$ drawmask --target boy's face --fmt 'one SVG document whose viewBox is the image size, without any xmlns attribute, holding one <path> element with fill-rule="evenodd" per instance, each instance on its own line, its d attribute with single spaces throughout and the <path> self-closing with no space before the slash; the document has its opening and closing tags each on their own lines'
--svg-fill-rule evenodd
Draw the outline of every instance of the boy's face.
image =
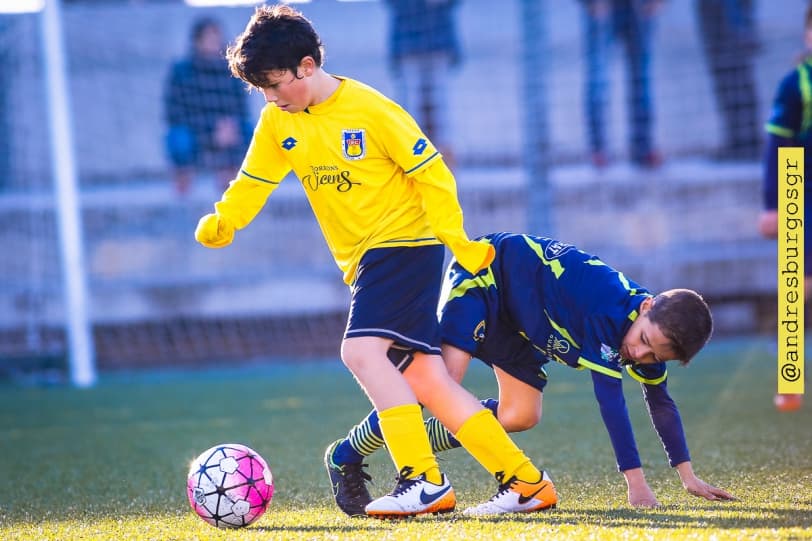
<svg viewBox="0 0 812 541">
<path fill-rule="evenodd" d="M 653 299 L 647 298 L 640 306 L 640 315 L 631 326 L 624 337 L 620 350 L 621 357 L 626 360 L 638 364 L 653 364 L 676 359 L 670 341 L 662 332 L 659 327 L 650 320 L 647 314 L 651 307 Z"/>
<path fill-rule="evenodd" d="M 289 70 L 274 70 L 266 74 L 267 84 L 261 90 L 267 102 L 276 104 L 280 109 L 289 113 L 301 112 L 311 104 L 311 96 L 309 78 L 300 66 L 298 76 Z"/>
</svg>

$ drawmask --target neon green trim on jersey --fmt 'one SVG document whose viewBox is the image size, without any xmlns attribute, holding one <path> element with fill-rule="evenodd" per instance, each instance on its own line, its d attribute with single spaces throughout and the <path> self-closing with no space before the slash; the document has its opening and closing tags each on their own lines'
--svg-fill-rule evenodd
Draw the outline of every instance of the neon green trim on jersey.
<svg viewBox="0 0 812 541">
<path fill-rule="evenodd" d="M 447 302 L 464 295 L 469 290 L 475 288 L 487 288 L 492 286 L 496 288 L 495 278 L 491 267 L 488 267 L 486 275 L 477 275 L 463 281 L 453 289 L 451 291 L 448 297 Z"/>
<path fill-rule="evenodd" d="M 801 132 L 806 132 L 812 125 L 812 86 L 810 83 L 810 75 L 808 66 L 805 63 L 798 66 L 799 76 L 799 84 L 802 100 L 803 108 L 803 112 L 801 128 Z"/>
<path fill-rule="evenodd" d="M 628 280 L 622 272 L 617 271 L 619 279 L 621 283 L 631 296 L 638 295 L 638 289 L 632 288 Z M 586 260 L 585 264 L 593 266 L 607 266 L 604 262 L 597 258 Z"/>
<path fill-rule="evenodd" d="M 581 350 L 581 347 L 571 336 L 567 330 L 555 322 L 550 316 L 548 312 L 544 308 L 544 313 L 552 327 L 577 348 Z"/>
<path fill-rule="evenodd" d="M 631 365 L 626 365 L 626 370 L 634 379 L 642 383 L 652 385 L 657 385 L 661 383 L 666 380 L 667 376 L 667 369 L 661 377 L 654 379 L 649 379 L 644 377 L 636 372 Z"/>
<path fill-rule="evenodd" d="M 589 369 L 618 379 L 622 379 L 622 373 L 618 371 L 613 370 L 605 366 L 597 364 L 587 360 L 583 357 L 579 357 L 578 364 Z"/>
<path fill-rule="evenodd" d="M 622 272 L 618 271 L 619 279 L 621 283 L 628 292 L 630 296 L 634 296 L 639 294 L 639 290 L 635 288 L 632 288 L 628 280 Z"/>
<path fill-rule="evenodd" d="M 565 270 L 558 259 L 550 261 L 546 259 L 540 246 L 534 242 L 526 235 L 522 235 L 522 236 L 528 245 L 537 255 L 544 265 L 549 266 L 556 278 L 560 278 L 564 271 Z"/>
<path fill-rule="evenodd" d="M 769 123 L 765 125 L 765 130 L 769 133 L 778 136 L 786 138 L 790 138 L 794 137 L 795 133 L 793 130 L 780 126 L 773 124 Z"/>
<path fill-rule="evenodd" d="M 627 317 L 629 320 L 633 322 L 636 321 L 637 317 L 639 316 L 639 312 L 637 310 L 633 310 Z"/>
</svg>

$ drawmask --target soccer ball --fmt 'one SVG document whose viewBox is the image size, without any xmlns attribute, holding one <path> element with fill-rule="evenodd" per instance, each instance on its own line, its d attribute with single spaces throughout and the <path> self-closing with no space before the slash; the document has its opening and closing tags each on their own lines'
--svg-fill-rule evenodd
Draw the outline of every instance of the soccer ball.
<svg viewBox="0 0 812 541">
<path fill-rule="evenodd" d="M 190 465 L 187 482 L 187 494 L 191 507 L 204 521 L 219 528 L 237 528 L 249 525 L 263 515 L 272 499 L 274 489 L 272 473 L 264 459 L 256 452 L 247 446 L 239 444 L 221 444 L 204 451 Z"/>
</svg>

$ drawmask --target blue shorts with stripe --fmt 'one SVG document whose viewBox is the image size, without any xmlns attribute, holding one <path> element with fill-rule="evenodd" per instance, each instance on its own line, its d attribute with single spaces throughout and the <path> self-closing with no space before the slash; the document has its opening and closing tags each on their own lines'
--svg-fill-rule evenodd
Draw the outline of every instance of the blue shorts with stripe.
<svg viewBox="0 0 812 541">
<path fill-rule="evenodd" d="M 547 383 L 547 374 L 543 367 L 548 361 L 544 355 L 533 347 L 529 341 L 520 335 L 514 327 L 500 317 L 500 300 L 496 286 L 489 286 L 484 280 L 451 297 L 441 309 L 441 322 L 442 342 L 458 348 L 472 355 L 491 367 L 498 367 L 519 380 L 542 392 Z M 451 290 L 467 280 L 470 287 L 473 276 L 455 263 L 449 269 L 445 289 Z M 482 276 L 486 271 L 482 271 L 476 276 Z"/>
<path fill-rule="evenodd" d="M 368 251 L 361 259 L 354 282 L 351 287 L 352 296 L 346 331 L 343 338 L 370 336 L 390 338 L 398 345 L 409 349 L 432 354 L 440 354 L 440 333 L 437 315 L 437 307 L 441 287 L 445 249 L 443 244 L 411 247 L 376 248 Z"/>
</svg>

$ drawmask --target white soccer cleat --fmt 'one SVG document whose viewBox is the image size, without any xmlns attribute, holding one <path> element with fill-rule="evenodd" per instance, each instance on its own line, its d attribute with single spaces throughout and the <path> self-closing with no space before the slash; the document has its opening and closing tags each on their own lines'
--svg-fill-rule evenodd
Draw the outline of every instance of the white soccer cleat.
<svg viewBox="0 0 812 541">
<path fill-rule="evenodd" d="M 510 513 L 525 513 L 539 511 L 556 507 L 558 497 L 554 485 L 546 472 L 542 472 L 542 478 L 535 483 L 529 483 L 519 480 L 514 476 L 500 485 L 498 492 L 488 501 L 476 506 L 468 508 L 464 511 L 464 515 L 471 516 L 495 515 Z"/>
<path fill-rule="evenodd" d="M 453 511 L 456 505 L 456 495 L 446 476 L 442 473 L 442 482 L 438 485 L 428 482 L 424 474 L 409 480 L 398 476 L 398 483 L 391 493 L 375 500 L 368 504 L 365 509 L 367 515 L 377 518 L 404 518 L 424 514 L 435 513 L 445 513 Z"/>
</svg>

